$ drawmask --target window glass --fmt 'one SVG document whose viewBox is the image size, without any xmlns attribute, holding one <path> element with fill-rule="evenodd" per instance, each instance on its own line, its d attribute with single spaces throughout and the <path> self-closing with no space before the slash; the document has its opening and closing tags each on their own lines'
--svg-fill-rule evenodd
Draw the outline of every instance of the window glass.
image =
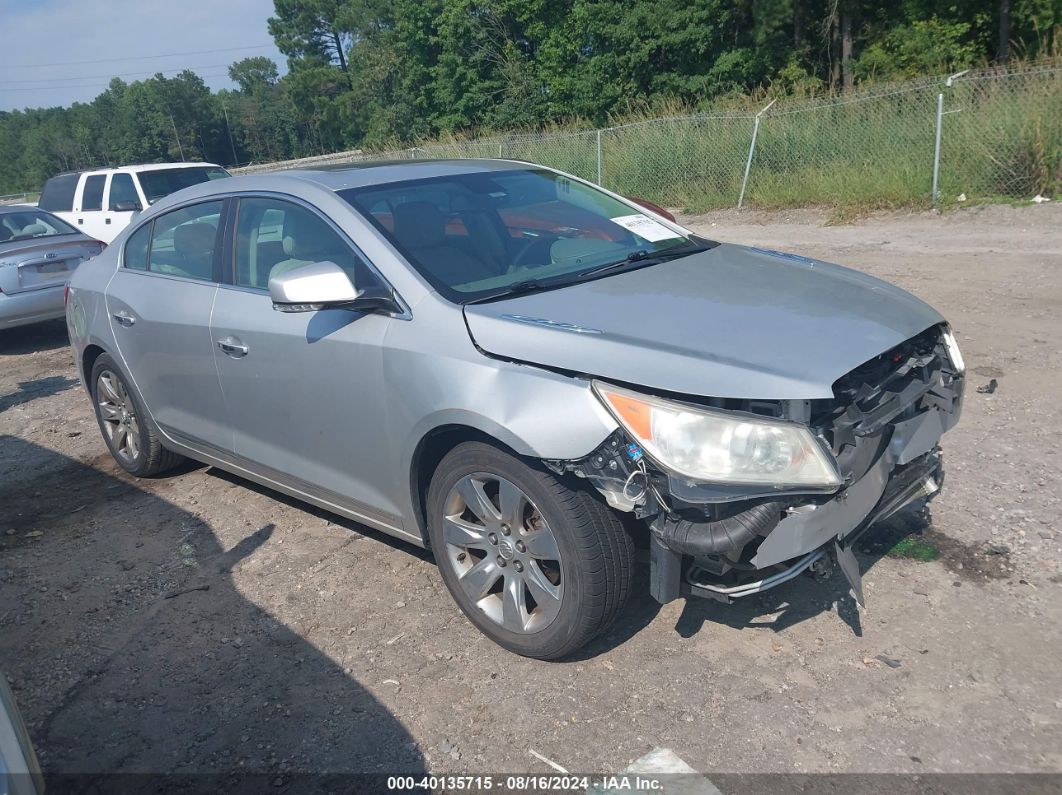
<svg viewBox="0 0 1062 795">
<path fill-rule="evenodd" d="M 108 207 L 110 211 L 118 211 L 117 205 L 122 202 L 129 203 L 139 206 L 140 202 L 131 175 L 124 173 L 116 173 L 112 175 L 109 192 Z"/>
<path fill-rule="evenodd" d="M 458 302 L 502 294 L 510 288 L 528 280 L 571 283 L 595 273 L 608 264 L 689 255 L 700 248 L 693 241 L 633 207 L 597 189 L 552 172 L 535 169 L 516 169 L 509 171 L 461 174 L 338 191 L 339 195 L 365 215 L 442 294 Z"/>
<path fill-rule="evenodd" d="M 219 242 L 219 225 L 223 201 L 213 201 L 179 209 L 155 218 L 148 262 L 149 271 L 214 282 L 214 255 Z"/>
<path fill-rule="evenodd" d="M 151 232 L 152 224 L 149 222 L 141 227 L 131 235 L 126 244 L 124 255 L 124 267 L 140 270 L 146 270 L 148 265 L 148 249 L 151 238 Z"/>
<path fill-rule="evenodd" d="M 45 184 L 38 205 L 40 209 L 56 212 L 72 212 L 74 198 L 80 174 L 74 173 L 70 174 L 59 175 L 50 179 Z"/>
<path fill-rule="evenodd" d="M 236 285 L 266 289 L 270 278 L 316 262 L 330 261 L 342 268 L 356 285 L 364 286 L 368 273 L 367 268 L 348 244 L 321 218 L 309 210 L 291 203 L 272 199 L 249 198 L 240 200 L 235 247 Z"/>
<path fill-rule="evenodd" d="M 0 212 L 0 242 L 5 242 L 9 240 L 23 240 L 55 236 L 80 234 L 73 227 L 51 214 L 34 209 Z"/>
<path fill-rule="evenodd" d="M 226 178 L 230 176 L 226 170 L 216 166 L 207 167 L 187 167 L 142 171 L 138 173 L 138 178 L 147 200 L 149 204 L 154 204 L 157 200 L 181 189 L 216 179 Z"/>
<path fill-rule="evenodd" d="M 94 175 L 86 178 L 82 199 L 81 210 L 86 211 L 101 210 L 106 175 Z"/>
</svg>

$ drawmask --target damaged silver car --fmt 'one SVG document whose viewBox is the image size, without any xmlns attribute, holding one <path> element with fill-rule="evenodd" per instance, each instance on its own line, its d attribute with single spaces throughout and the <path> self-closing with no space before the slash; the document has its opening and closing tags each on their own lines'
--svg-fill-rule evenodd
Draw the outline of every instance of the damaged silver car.
<svg viewBox="0 0 1062 795">
<path fill-rule="evenodd" d="M 384 163 L 238 177 L 186 189 L 159 202 L 134 221 L 104 254 L 79 268 L 71 283 L 67 316 L 75 359 L 108 446 L 121 467 L 138 476 L 158 475 L 187 455 L 432 550 L 447 587 L 470 621 L 492 640 L 516 653 L 546 659 L 567 656 L 610 625 L 628 599 L 636 548 L 649 549 L 651 594 L 662 603 L 685 596 L 734 601 L 835 561 L 863 599 L 853 540 L 873 523 L 940 490 L 943 474 L 938 442 L 960 416 L 965 366 L 944 318 L 914 296 L 872 277 L 831 264 L 780 252 L 718 243 L 691 233 L 660 212 L 573 177 L 527 163 L 485 160 Z"/>
</svg>

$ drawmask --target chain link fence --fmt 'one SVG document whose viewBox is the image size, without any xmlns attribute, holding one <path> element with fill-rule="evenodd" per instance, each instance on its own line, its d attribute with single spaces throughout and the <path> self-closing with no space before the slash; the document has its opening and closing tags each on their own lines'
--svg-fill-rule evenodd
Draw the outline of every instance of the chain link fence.
<svg viewBox="0 0 1062 795">
<path fill-rule="evenodd" d="M 1062 61 L 1009 69 L 987 69 L 945 78 L 930 78 L 827 98 L 779 100 L 760 110 L 732 111 L 642 120 L 603 129 L 543 132 L 434 142 L 407 149 L 373 153 L 355 151 L 233 170 L 243 172 L 380 159 L 509 158 L 544 164 L 597 183 L 622 194 L 695 210 L 744 205 L 771 208 L 813 205 L 892 207 L 953 200 L 998 201 L 1057 195 L 1062 187 Z"/>
</svg>

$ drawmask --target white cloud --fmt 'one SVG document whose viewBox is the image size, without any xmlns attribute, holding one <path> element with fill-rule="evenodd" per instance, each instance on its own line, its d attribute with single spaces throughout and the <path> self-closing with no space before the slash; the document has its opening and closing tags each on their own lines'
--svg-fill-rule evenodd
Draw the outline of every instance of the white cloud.
<svg viewBox="0 0 1062 795">
<path fill-rule="evenodd" d="M 228 65 L 246 56 L 263 55 L 274 58 L 283 73 L 285 60 L 272 43 L 266 20 L 273 12 L 273 0 L 112 0 L 108 2 L 62 0 L 0 0 L 0 109 L 58 106 L 90 101 L 106 88 L 112 75 L 122 75 L 127 82 L 147 78 L 159 70 L 168 76 L 186 68 L 196 71 L 214 89 L 232 86 L 226 74 Z M 149 57 L 166 53 L 190 53 L 163 57 Z"/>
</svg>

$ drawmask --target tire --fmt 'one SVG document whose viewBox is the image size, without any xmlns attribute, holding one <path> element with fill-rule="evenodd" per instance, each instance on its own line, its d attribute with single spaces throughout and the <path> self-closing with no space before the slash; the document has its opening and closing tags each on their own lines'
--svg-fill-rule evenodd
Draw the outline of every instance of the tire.
<svg viewBox="0 0 1062 795">
<path fill-rule="evenodd" d="M 468 441 L 457 446 L 443 458 L 432 477 L 427 500 L 429 540 L 446 586 L 462 611 L 483 634 L 505 649 L 530 658 L 553 660 L 568 656 L 606 629 L 624 606 L 630 592 L 634 553 L 633 542 L 614 513 L 591 493 L 568 486 L 550 472 L 487 444 Z"/>
<path fill-rule="evenodd" d="M 95 414 L 104 440 L 115 461 L 130 474 L 139 477 L 152 477 L 171 469 L 182 461 L 183 457 L 163 447 L 158 430 L 134 390 L 130 389 L 127 379 L 111 356 L 102 353 L 95 361 L 89 380 Z"/>
</svg>

